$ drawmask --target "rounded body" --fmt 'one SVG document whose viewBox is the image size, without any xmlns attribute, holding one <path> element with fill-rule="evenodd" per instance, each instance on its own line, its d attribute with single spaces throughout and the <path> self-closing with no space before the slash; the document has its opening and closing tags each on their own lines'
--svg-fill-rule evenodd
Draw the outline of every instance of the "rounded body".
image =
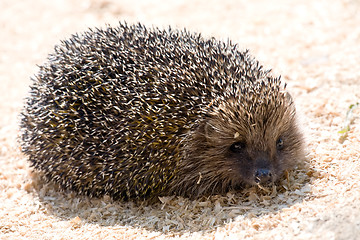
<svg viewBox="0 0 360 240">
<path fill-rule="evenodd" d="M 301 136 L 296 126 L 295 109 L 290 95 L 286 93 L 279 78 L 274 78 L 266 71 L 246 52 L 239 51 L 236 45 L 202 37 L 185 31 L 148 29 L 141 25 L 120 24 L 117 28 L 98 29 L 75 35 L 58 45 L 35 77 L 22 117 L 22 148 L 36 170 L 40 170 L 49 179 L 58 183 L 64 188 L 92 196 L 99 196 L 107 194 L 116 199 L 145 198 L 175 194 L 191 197 L 225 192 L 244 184 L 267 184 L 276 181 L 283 172 L 303 157 Z"/>
</svg>

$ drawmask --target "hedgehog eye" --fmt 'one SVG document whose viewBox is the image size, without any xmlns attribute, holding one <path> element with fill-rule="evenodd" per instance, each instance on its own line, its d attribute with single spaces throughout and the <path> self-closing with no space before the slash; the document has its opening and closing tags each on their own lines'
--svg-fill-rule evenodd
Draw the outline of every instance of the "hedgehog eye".
<svg viewBox="0 0 360 240">
<path fill-rule="evenodd" d="M 278 138 L 278 140 L 276 142 L 276 146 L 277 150 L 282 150 L 284 147 L 284 140 L 283 142 L 282 138 Z"/>
<path fill-rule="evenodd" d="M 240 152 L 245 148 L 245 143 L 243 142 L 239 142 L 241 141 L 233 143 L 230 147 L 230 150 L 235 153 Z"/>
</svg>

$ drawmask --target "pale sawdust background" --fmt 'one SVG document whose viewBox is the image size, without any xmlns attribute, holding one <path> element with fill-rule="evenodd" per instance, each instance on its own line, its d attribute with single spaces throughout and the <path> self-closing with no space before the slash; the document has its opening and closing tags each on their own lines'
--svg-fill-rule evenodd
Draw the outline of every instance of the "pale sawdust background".
<svg viewBox="0 0 360 240">
<path fill-rule="evenodd" d="M 293 0 L 221 1 L 124 1 L 90 0 L 86 1 L 2 0 L 0 6 L 0 239 L 166 239 L 170 238 L 219 239 L 360 239 L 360 127 L 359 110 L 355 110 L 347 140 L 340 142 L 338 131 L 342 128 L 349 105 L 360 101 L 360 0 L 308 1 Z M 37 70 L 36 64 L 42 64 L 57 43 L 71 34 L 92 27 L 104 27 L 106 23 L 115 26 L 120 19 L 131 23 L 139 21 L 149 26 L 165 27 L 170 25 L 195 31 L 222 39 L 230 38 L 242 48 L 247 48 L 267 67 L 271 67 L 288 82 L 288 88 L 295 99 L 309 146 L 307 159 L 310 169 L 299 169 L 290 175 L 287 190 L 278 188 L 278 193 L 263 195 L 253 191 L 201 200 L 192 202 L 181 198 L 163 198 L 163 203 L 152 206 L 137 206 L 131 203 L 113 202 L 110 198 L 90 199 L 58 191 L 52 184 L 45 184 L 31 172 L 25 157 L 21 153 L 17 141 L 18 133 L 18 116 L 28 91 L 29 79 Z"/>
</svg>

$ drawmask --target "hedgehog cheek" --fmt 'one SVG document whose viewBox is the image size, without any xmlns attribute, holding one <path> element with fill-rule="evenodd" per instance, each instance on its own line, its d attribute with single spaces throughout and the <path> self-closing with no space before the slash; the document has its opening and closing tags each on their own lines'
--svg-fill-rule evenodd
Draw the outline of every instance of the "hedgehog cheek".
<svg viewBox="0 0 360 240">
<path fill-rule="evenodd" d="M 250 156 L 248 155 L 246 151 L 242 151 L 244 152 L 236 153 L 231 153 L 228 159 L 228 160 L 232 166 L 233 167 L 229 167 L 234 171 L 232 171 L 230 176 L 228 177 L 232 179 L 233 186 L 234 185 L 242 185 L 243 183 L 252 185 L 256 185 L 255 184 L 252 177 L 253 173 L 254 166 Z"/>
</svg>

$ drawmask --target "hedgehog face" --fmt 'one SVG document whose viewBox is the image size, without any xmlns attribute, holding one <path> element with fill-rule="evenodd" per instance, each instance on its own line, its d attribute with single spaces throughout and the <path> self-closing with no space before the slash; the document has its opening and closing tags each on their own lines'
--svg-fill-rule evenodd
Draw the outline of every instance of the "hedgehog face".
<svg viewBox="0 0 360 240">
<path fill-rule="evenodd" d="M 237 106 L 235 101 L 226 102 L 206 123 L 204 129 L 207 145 L 203 154 L 207 159 L 217 166 L 216 173 L 221 181 L 229 184 L 231 189 L 243 184 L 258 185 L 268 185 L 274 183 L 283 175 L 284 171 L 290 168 L 303 158 L 302 139 L 296 124 L 295 115 L 295 108 L 292 103 L 291 99 L 284 95 L 280 106 L 261 104 L 252 109 L 251 113 Z"/>
<path fill-rule="evenodd" d="M 212 109 L 205 119 L 194 129 L 188 134 L 188 138 L 184 140 L 183 151 L 184 155 L 178 166 L 177 177 L 173 188 L 176 192 L 191 197 L 207 194 L 223 193 L 231 189 L 236 189 L 244 185 L 268 185 L 274 183 L 283 175 L 284 171 L 291 168 L 304 157 L 302 137 L 297 127 L 295 116 L 295 108 L 291 98 L 285 94 L 279 93 L 276 101 L 268 102 L 256 102 L 250 107 L 241 103 L 239 99 L 224 101 Z"/>
<path fill-rule="evenodd" d="M 263 139 L 253 140 L 248 138 L 249 136 L 244 137 L 245 140 L 238 140 L 234 139 L 234 141 L 228 148 L 223 157 L 231 166 L 232 171 L 232 181 L 233 185 L 239 185 L 242 183 L 253 185 L 261 185 L 265 186 L 273 183 L 281 177 L 286 169 L 288 169 L 294 165 L 299 158 L 295 144 L 287 136 L 284 132 L 280 137 L 274 138 L 265 136 Z"/>
</svg>

